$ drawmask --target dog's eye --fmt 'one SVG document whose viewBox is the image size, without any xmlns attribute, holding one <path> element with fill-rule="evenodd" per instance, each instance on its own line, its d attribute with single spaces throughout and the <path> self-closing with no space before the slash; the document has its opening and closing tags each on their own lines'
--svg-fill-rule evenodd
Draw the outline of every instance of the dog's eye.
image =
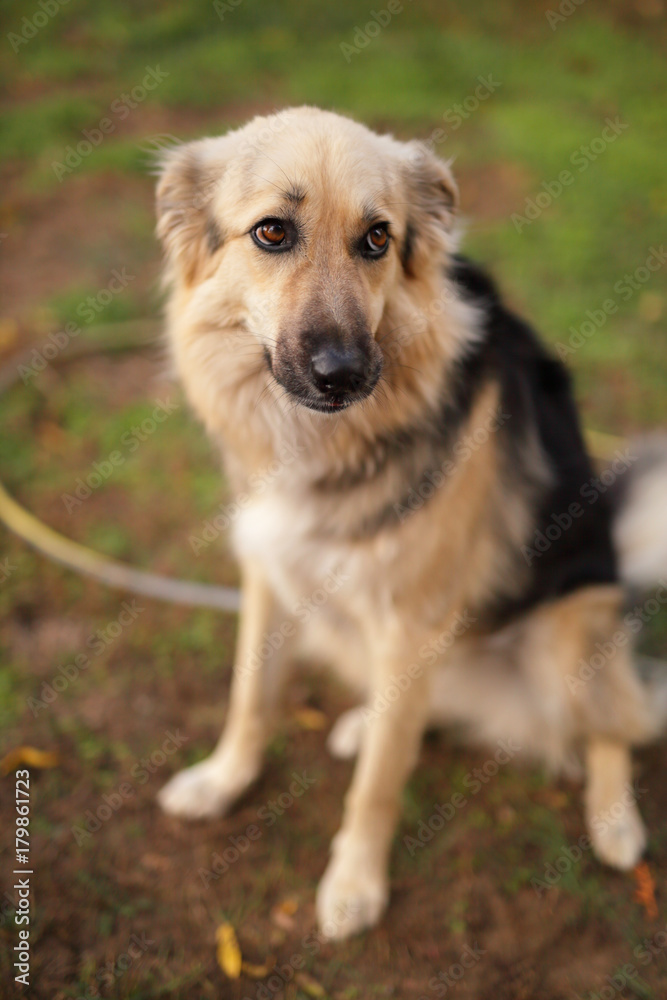
<svg viewBox="0 0 667 1000">
<path fill-rule="evenodd" d="M 253 237 L 257 243 L 264 247 L 271 248 L 284 246 L 288 242 L 288 233 L 285 225 L 280 219 L 267 219 L 255 227 L 252 232 Z"/>
<path fill-rule="evenodd" d="M 386 223 L 381 223 L 371 227 L 364 239 L 362 248 L 364 253 L 368 256 L 379 256 L 385 252 L 389 244 L 389 235 Z"/>
</svg>

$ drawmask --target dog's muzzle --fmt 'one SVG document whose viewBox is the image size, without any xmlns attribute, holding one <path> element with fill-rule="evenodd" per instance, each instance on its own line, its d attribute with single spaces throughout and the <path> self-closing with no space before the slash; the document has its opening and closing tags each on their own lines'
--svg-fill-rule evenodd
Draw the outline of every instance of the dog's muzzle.
<svg viewBox="0 0 667 1000">
<path fill-rule="evenodd" d="M 278 352 L 273 369 L 273 373 L 282 386 L 303 405 L 315 410 L 328 413 L 338 412 L 367 397 L 373 392 L 381 373 L 382 361 L 381 353 L 372 337 L 368 335 L 361 344 L 356 337 L 351 343 L 345 343 L 339 338 L 309 338 L 302 342 L 298 360 L 291 359 L 288 352 Z"/>
</svg>

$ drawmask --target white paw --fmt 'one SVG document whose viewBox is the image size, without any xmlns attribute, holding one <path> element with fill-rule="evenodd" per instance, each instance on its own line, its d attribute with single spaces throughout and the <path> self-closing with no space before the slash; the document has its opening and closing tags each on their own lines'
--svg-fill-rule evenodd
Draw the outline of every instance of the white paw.
<svg viewBox="0 0 667 1000">
<path fill-rule="evenodd" d="M 221 756 L 214 755 L 195 765 L 178 772 L 160 791 L 157 796 L 158 803 L 163 811 L 168 814 L 188 819 L 202 819 L 223 816 L 257 776 L 257 770 L 232 766 L 232 762 Z"/>
<path fill-rule="evenodd" d="M 363 707 L 359 706 L 345 712 L 335 721 L 327 739 L 327 747 L 331 755 L 335 758 L 343 760 L 355 758 L 361 747 L 365 725 L 363 717 Z"/>
<path fill-rule="evenodd" d="M 385 873 L 373 858 L 373 853 L 365 850 L 343 849 L 341 843 L 334 847 L 334 852 L 326 871 L 318 886 L 316 904 L 319 927 L 325 937 L 332 940 L 342 940 L 377 924 L 388 904 L 389 888 Z"/>
<path fill-rule="evenodd" d="M 635 802 L 625 807 L 623 814 L 616 819 L 612 819 L 613 813 L 597 814 L 589 824 L 590 835 L 594 851 L 599 859 L 614 868 L 625 871 L 634 867 L 639 861 L 646 847 L 647 839 L 644 825 Z"/>
</svg>

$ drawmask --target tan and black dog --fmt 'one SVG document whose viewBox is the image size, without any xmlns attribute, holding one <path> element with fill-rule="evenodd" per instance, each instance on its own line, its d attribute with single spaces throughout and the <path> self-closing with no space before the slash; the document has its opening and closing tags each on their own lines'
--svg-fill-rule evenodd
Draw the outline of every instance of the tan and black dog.
<svg viewBox="0 0 667 1000">
<path fill-rule="evenodd" d="M 501 739 L 558 769 L 580 759 L 586 774 L 585 810 L 594 848 L 602 860 L 621 869 L 635 865 L 646 843 L 636 802 L 627 800 L 631 746 L 656 736 L 666 713 L 659 683 L 642 681 L 633 665 L 629 620 L 623 614 L 625 578 L 640 564 L 642 583 L 660 576 L 636 539 L 651 521 L 648 549 L 666 536 L 667 474 L 657 471 L 661 502 L 642 509 L 641 477 L 635 475 L 618 506 L 599 488 L 581 436 L 568 375 L 521 320 L 508 311 L 488 277 L 457 253 L 457 190 L 449 169 L 422 144 L 398 142 L 330 112 L 305 107 L 254 120 L 236 132 L 178 147 L 164 157 L 157 194 L 158 232 L 165 247 L 170 350 L 190 403 L 222 450 L 240 512 L 231 530 L 242 573 L 242 612 L 227 726 L 212 757 L 174 776 L 159 795 L 164 811 L 191 819 L 221 815 L 260 774 L 263 751 L 279 715 L 279 691 L 289 663 L 302 654 L 334 666 L 363 696 L 363 704 L 337 721 L 328 741 L 334 753 L 359 757 L 329 863 L 316 895 L 323 932 L 339 939 L 377 922 L 389 899 L 388 860 L 405 780 L 414 766 L 426 727 L 451 724 L 492 745 Z M 623 802 L 613 823 L 596 821 Z"/>
</svg>

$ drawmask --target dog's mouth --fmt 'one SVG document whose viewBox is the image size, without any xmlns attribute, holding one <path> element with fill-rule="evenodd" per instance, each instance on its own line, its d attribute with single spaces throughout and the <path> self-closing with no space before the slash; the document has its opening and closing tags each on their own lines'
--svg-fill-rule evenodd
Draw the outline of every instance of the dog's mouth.
<svg viewBox="0 0 667 1000">
<path fill-rule="evenodd" d="M 296 392 L 291 389 L 287 390 L 298 403 L 313 411 L 330 414 L 339 413 L 366 399 L 372 394 L 379 377 L 379 372 L 372 384 L 352 394 L 334 395 L 329 395 L 312 390 L 304 392 Z"/>
<path fill-rule="evenodd" d="M 368 398 L 374 392 L 380 377 L 382 364 L 379 358 L 370 363 L 359 363 L 355 370 L 343 369 L 339 363 L 336 367 L 330 356 L 323 360 L 317 356 L 306 364 L 292 365 L 286 358 L 276 359 L 270 357 L 267 351 L 267 364 L 274 378 L 296 403 L 313 411 L 328 414 L 337 414 Z"/>
</svg>

